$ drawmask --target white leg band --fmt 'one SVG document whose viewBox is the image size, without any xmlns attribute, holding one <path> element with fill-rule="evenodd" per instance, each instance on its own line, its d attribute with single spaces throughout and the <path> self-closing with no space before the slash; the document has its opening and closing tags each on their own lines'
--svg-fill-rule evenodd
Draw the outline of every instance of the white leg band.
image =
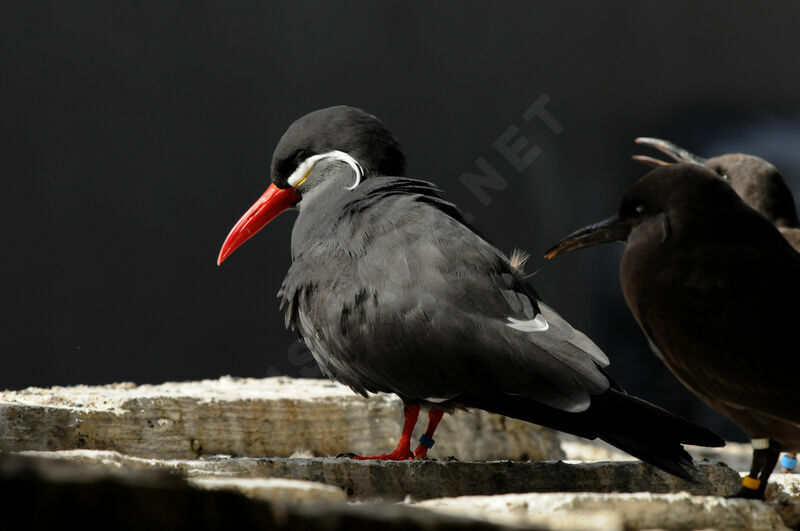
<svg viewBox="0 0 800 531">
<path fill-rule="evenodd" d="M 758 438 L 754 439 L 751 439 L 752 449 L 757 450 L 768 449 L 770 445 L 770 442 L 769 438 Z"/>
</svg>

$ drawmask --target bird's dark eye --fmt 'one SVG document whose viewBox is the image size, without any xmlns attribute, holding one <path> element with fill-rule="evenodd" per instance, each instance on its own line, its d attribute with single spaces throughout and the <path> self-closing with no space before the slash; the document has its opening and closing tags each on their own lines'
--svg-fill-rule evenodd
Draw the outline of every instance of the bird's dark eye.
<svg viewBox="0 0 800 531">
<path fill-rule="evenodd" d="M 305 149 L 301 149 L 296 152 L 293 160 L 294 164 L 295 167 L 299 166 L 307 157 L 307 153 Z"/>
<path fill-rule="evenodd" d="M 635 209 L 636 213 L 641 216 L 642 215 L 646 213 L 646 208 L 641 204 L 640 204 L 635 207 Z"/>
<path fill-rule="evenodd" d="M 724 181 L 728 181 L 728 176 L 724 169 L 723 168 L 718 166 L 719 167 L 714 168 L 714 170 Z"/>
</svg>

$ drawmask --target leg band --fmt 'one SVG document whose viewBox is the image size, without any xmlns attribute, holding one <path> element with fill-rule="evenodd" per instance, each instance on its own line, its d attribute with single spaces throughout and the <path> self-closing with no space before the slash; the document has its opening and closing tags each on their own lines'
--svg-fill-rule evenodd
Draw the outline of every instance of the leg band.
<svg viewBox="0 0 800 531">
<path fill-rule="evenodd" d="M 748 489 L 753 490 L 758 490 L 760 486 L 761 482 L 759 479 L 755 479 L 747 475 L 742 480 L 742 486 Z"/>
<path fill-rule="evenodd" d="M 751 440 L 752 448 L 755 450 L 768 449 L 770 445 L 770 440 L 767 438 L 757 438 Z"/>
<path fill-rule="evenodd" d="M 434 446 L 435 442 L 434 439 L 426 434 L 422 434 L 418 442 L 427 448 L 430 449 Z"/>
<path fill-rule="evenodd" d="M 781 459 L 780 463 L 782 467 L 788 470 L 795 470 L 797 466 L 798 459 L 796 457 L 791 459 L 788 455 L 784 454 Z"/>
</svg>

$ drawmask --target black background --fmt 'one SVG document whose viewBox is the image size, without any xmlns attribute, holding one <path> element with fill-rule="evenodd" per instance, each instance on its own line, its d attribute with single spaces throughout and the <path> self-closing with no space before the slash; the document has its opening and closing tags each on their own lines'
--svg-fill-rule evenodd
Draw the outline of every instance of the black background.
<svg viewBox="0 0 800 531">
<path fill-rule="evenodd" d="M 0 278 L 5 305 L 0 336 L 0 388 L 122 381 L 143 383 L 216 377 L 319 374 L 284 326 L 275 295 L 289 263 L 289 237 L 294 214 L 285 214 L 217 269 L 214 259 L 229 228 L 267 186 L 271 151 L 285 128 L 299 115 L 332 104 L 353 104 L 380 116 L 399 137 L 409 158 L 409 175 L 436 181 L 457 204 L 474 215 L 477 227 L 504 251 L 519 246 L 532 252 L 533 284 L 565 317 L 596 340 L 613 359 L 612 372 L 626 389 L 739 438 L 739 433 L 691 396 L 655 359 L 626 308 L 619 289 L 617 270 L 622 246 L 607 246 L 545 262 L 541 251 L 567 232 L 613 213 L 624 190 L 645 170 L 630 160 L 636 135 L 667 137 L 707 157 L 725 151 L 746 151 L 767 157 L 782 169 L 798 193 L 800 172 L 800 84 L 798 3 L 662 2 L 558 3 L 526 2 L 256 2 L 4 2 L 0 4 L 0 166 L 2 185 Z M 542 152 L 524 171 L 516 171 L 492 145 L 511 125 Z M 484 205 L 458 178 L 474 172 L 481 156 L 509 183 L 504 190 L 486 189 L 490 204 Z M 550 99 L 546 107 L 564 128 L 558 136 L 537 118 L 526 122 L 522 112 L 544 94 Z"/>
</svg>

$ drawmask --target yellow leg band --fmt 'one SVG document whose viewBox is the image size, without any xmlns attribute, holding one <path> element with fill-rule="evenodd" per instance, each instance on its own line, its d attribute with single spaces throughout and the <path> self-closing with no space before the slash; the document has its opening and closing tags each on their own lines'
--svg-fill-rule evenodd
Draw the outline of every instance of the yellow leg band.
<svg viewBox="0 0 800 531">
<path fill-rule="evenodd" d="M 748 489 L 754 490 L 758 490 L 760 486 L 761 480 L 753 478 L 748 475 L 742 479 L 742 486 Z"/>
</svg>

